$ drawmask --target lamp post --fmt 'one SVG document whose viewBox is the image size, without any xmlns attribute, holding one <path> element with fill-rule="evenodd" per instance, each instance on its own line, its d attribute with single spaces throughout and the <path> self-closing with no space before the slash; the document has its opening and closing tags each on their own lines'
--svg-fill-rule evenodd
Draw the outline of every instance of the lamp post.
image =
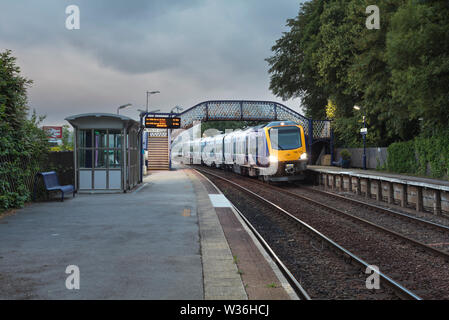
<svg viewBox="0 0 449 320">
<path fill-rule="evenodd" d="M 363 137 L 363 149 L 362 162 L 363 170 L 366 170 L 366 137 L 367 133 L 366 122 L 366 114 L 364 108 L 363 110 L 363 127 L 361 131 L 361 133 Z M 356 110 L 360 110 L 363 108 L 355 105 L 354 108 Z"/>
<path fill-rule="evenodd" d="M 148 114 L 149 102 L 149 96 L 151 95 L 160 93 L 160 91 L 148 91 L 146 92 L 147 96 L 146 107 L 146 111 Z"/>
<path fill-rule="evenodd" d="M 127 108 L 133 105 L 129 103 L 128 104 L 122 105 L 117 108 L 117 113 L 119 116 L 119 112 L 122 108 L 123 109 Z"/>
</svg>

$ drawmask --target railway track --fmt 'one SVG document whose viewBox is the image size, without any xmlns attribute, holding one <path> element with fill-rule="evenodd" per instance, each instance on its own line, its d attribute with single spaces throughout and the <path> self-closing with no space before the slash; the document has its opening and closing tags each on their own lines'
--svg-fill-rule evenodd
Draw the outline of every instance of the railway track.
<svg viewBox="0 0 449 320">
<path fill-rule="evenodd" d="M 379 292 L 367 289 L 360 283 L 368 276 L 361 273 L 371 266 L 368 263 L 311 226 L 283 208 L 259 194 L 240 184 L 204 168 L 196 168 L 214 181 L 226 195 L 246 212 L 253 212 L 252 216 L 244 219 L 254 221 L 262 231 L 260 237 L 264 236 L 270 238 L 280 246 L 279 229 L 283 229 L 286 235 L 291 238 L 287 242 L 294 242 L 297 256 L 294 256 L 293 268 L 299 268 L 298 274 L 305 274 L 314 279 L 304 278 L 304 281 L 309 281 L 309 287 L 314 288 L 312 297 L 321 298 L 372 299 L 393 299 L 393 293 L 401 298 L 420 300 L 419 296 L 406 288 L 382 272 L 377 272 L 383 285 L 390 289 Z M 290 248 L 284 249 L 286 258 L 291 257 Z M 333 292 L 330 296 L 323 295 L 323 288 Z M 317 273 L 318 270 L 325 270 L 330 274 Z M 248 196 L 241 198 L 241 192 L 242 191 Z M 331 249 L 332 253 L 328 252 L 324 248 Z M 321 249 L 315 248 L 321 244 Z M 261 204 L 266 207 L 261 209 Z M 274 211 L 278 214 L 273 215 Z"/>
<path fill-rule="evenodd" d="M 306 201 L 315 206 L 320 207 L 333 213 L 356 221 L 379 230 L 406 241 L 431 253 L 440 256 L 449 261 L 449 227 L 393 211 L 356 200 L 350 199 L 344 197 L 319 190 L 301 187 L 294 189 L 281 188 L 270 184 L 270 188 L 299 199 Z M 362 211 L 356 209 L 361 207 L 368 209 L 373 213 L 388 215 L 392 219 L 386 219 L 384 215 L 375 217 Z M 337 200 L 327 204 L 323 203 L 322 195 Z M 339 206 L 338 201 L 344 201 L 352 205 L 344 207 Z M 267 184 L 257 180 L 251 179 L 253 183 L 266 186 Z M 438 245 L 444 248 L 445 251 L 438 249 L 433 245 Z M 425 229 L 417 228 L 417 224 L 425 227 Z M 307 196 L 303 194 L 307 191 Z"/>
<path fill-rule="evenodd" d="M 428 228 L 433 228 L 435 233 L 431 232 L 424 234 L 420 234 L 423 230 L 410 224 L 412 220 L 407 220 L 408 226 L 407 230 L 404 230 L 405 224 L 400 225 L 400 230 L 393 230 L 388 223 L 392 221 L 390 218 L 386 223 L 385 219 L 374 219 L 362 211 L 357 211 L 357 208 L 347 208 L 349 209 L 337 208 L 339 206 L 333 202 L 329 204 L 322 203 L 322 199 L 318 199 L 316 194 L 314 195 L 309 191 L 308 197 L 298 192 L 303 192 L 302 188 L 295 192 L 282 188 L 271 186 L 271 188 L 288 195 L 307 202 L 313 205 L 338 215 L 355 221 L 383 232 L 410 243 L 431 253 L 444 258 L 449 262 L 449 253 L 431 246 L 419 240 L 422 238 L 431 238 L 431 243 L 442 244 L 446 243 L 449 251 L 448 231 L 443 231 L 430 223 L 425 226 Z M 394 226 L 399 227 L 396 220 Z M 420 221 L 420 225 L 425 222 Z M 375 210 L 374 212 L 380 212 Z M 405 217 L 400 218 L 405 219 Z"/>
<path fill-rule="evenodd" d="M 440 223 L 419 217 L 406 213 L 395 210 L 371 203 L 344 196 L 336 193 L 327 191 L 314 187 L 310 187 L 302 185 L 296 184 L 297 188 L 303 190 L 308 190 L 312 192 L 337 199 L 351 204 L 358 205 L 376 211 L 386 214 L 412 221 L 416 223 L 425 225 L 429 225 L 441 230 L 449 232 L 449 227 L 448 223 Z M 294 190 L 293 188 L 289 190 Z M 372 199 L 369 200 L 372 201 Z"/>
<path fill-rule="evenodd" d="M 239 209 L 233 205 L 233 208 L 241 218 L 246 225 L 248 227 L 276 264 L 293 289 L 301 300 L 311 300 L 310 296 L 295 277 L 265 240 L 257 230 Z M 213 182 L 208 179 L 203 173 L 197 172 L 212 185 L 218 189 Z"/>
<path fill-rule="evenodd" d="M 332 208 L 326 208 L 324 204 L 317 201 L 310 201 L 288 192 L 284 189 L 263 183 L 254 179 L 244 177 L 230 173 L 206 168 L 210 172 L 219 174 L 239 183 L 256 193 L 268 199 L 294 214 L 304 221 L 343 246 L 372 264 L 381 267 L 381 270 L 425 299 L 449 299 L 449 285 L 446 280 L 449 276 L 449 266 L 447 262 L 448 254 L 393 231 L 360 218 L 338 209 Z M 355 211 L 364 211 L 356 207 Z"/>
<path fill-rule="evenodd" d="M 306 197 L 310 199 L 314 202 L 319 202 L 326 198 L 326 203 L 330 203 L 332 207 L 351 215 L 381 226 L 389 232 L 393 233 L 398 233 L 407 238 L 412 239 L 412 242 L 416 241 L 418 245 L 429 251 L 449 259 L 449 227 L 445 225 L 440 224 L 415 217 L 396 211 L 339 195 L 314 188 L 301 186 L 296 188 L 279 188 L 286 192 L 302 198 Z"/>
</svg>

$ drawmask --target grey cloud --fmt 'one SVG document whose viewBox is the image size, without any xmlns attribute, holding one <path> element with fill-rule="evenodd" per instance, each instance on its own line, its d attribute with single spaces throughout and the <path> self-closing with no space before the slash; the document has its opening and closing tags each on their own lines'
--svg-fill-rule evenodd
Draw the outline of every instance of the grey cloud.
<svg viewBox="0 0 449 320">
<path fill-rule="evenodd" d="M 25 53 L 34 48 L 46 55 L 62 56 L 68 54 L 89 59 L 86 63 L 86 68 L 93 68 L 92 62 L 96 63 L 101 73 L 111 70 L 117 73 L 115 81 L 124 81 L 122 97 L 139 92 L 148 86 L 155 87 L 164 86 L 172 92 L 172 96 L 158 98 L 162 105 L 194 103 L 205 98 L 273 98 L 268 89 L 268 67 L 264 59 L 271 55 L 270 48 L 285 30 L 286 19 L 297 16 L 300 0 L 192 0 L 133 0 L 129 1 L 97 0 L 28 0 L 10 1 L 0 0 L 0 49 L 4 49 L 6 45 L 29 60 L 28 68 L 34 59 Z M 95 97 L 90 97 L 91 91 L 82 98 L 68 91 L 64 98 L 53 98 L 47 93 L 53 91 L 58 92 L 58 86 L 69 85 L 84 90 L 77 82 L 85 82 L 98 87 L 98 79 L 86 70 L 90 78 L 84 78 L 82 72 L 73 77 L 72 82 L 61 84 L 55 79 L 41 80 L 40 68 L 35 67 L 32 72 L 37 87 L 32 92 L 31 103 L 45 110 L 53 110 L 52 117 L 64 112 L 57 108 L 64 100 L 67 104 L 66 108 L 74 109 L 82 103 L 106 108 L 113 101 L 104 92 Z M 65 7 L 71 4 L 79 5 L 81 13 L 81 29 L 74 31 L 65 30 Z M 147 82 L 135 90 L 125 87 L 135 76 Z M 63 68 L 68 62 L 61 60 L 55 68 Z M 46 65 L 45 73 L 52 73 L 52 65 Z M 176 96 L 176 90 L 183 92 L 184 96 Z M 34 63 L 39 64 L 39 58 L 36 54 Z M 41 86 L 53 86 L 45 90 Z M 140 84 L 132 82 L 135 87 Z"/>
<path fill-rule="evenodd" d="M 65 45 L 77 50 L 89 51 L 102 65 L 131 73 L 143 73 L 180 67 L 197 62 L 199 67 L 213 55 L 221 61 L 227 62 L 237 70 L 248 69 L 265 58 L 272 43 L 266 41 L 268 34 L 272 39 L 282 28 L 289 8 L 296 8 L 295 1 L 268 1 L 264 4 L 256 0 L 236 1 L 166 1 L 162 0 L 154 1 L 135 0 L 131 1 L 77 1 L 81 12 L 81 30 L 72 32 L 64 29 L 64 22 L 66 17 L 63 13 L 66 6 L 74 1 L 40 1 L 40 5 L 26 1 L 7 5 L 3 12 L 10 12 L 0 23 L 0 35 L 7 40 L 19 42 L 25 45 Z M 10 28 L 11 23 L 19 28 Z"/>
</svg>

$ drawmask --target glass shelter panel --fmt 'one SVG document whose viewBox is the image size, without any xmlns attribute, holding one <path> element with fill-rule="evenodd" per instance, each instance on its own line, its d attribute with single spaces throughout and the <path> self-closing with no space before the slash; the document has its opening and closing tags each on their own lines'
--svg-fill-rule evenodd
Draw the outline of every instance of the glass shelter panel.
<svg viewBox="0 0 449 320">
<path fill-rule="evenodd" d="M 94 133 L 94 138 L 95 148 L 103 148 L 107 147 L 107 131 L 105 130 L 95 130 Z"/>
<path fill-rule="evenodd" d="M 90 149 L 80 149 L 78 152 L 78 167 L 83 169 L 86 168 L 92 168 L 92 150 Z"/>
<path fill-rule="evenodd" d="M 117 169 L 121 168 L 122 158 L 122 151 L 120 150 L 113 150 L 109 149 L 108 152 L 108 160 L 109 168 L 113 169 Z"/>
<path fill-rule="evenodd" d="M 107 164 L 107 154 L 108 150 L 106 149 L 95 149 L 95 168 L 106 168 Z"/>
<path fill-rule="evenodd" d="M 122 147 L 122 134 L 120 130 L 114 130 L 110 129 L 109 132 L 109 143 L 108 147 L 110 148 L 121 149 Z"/>
<path fill-rule="evenodd" d="M 86 130 L 79 130 L 78 135 L 78 147 L 81 148 L 88 148 L 92 147 L 92 130 L 90 129 Z"/>
</svg>

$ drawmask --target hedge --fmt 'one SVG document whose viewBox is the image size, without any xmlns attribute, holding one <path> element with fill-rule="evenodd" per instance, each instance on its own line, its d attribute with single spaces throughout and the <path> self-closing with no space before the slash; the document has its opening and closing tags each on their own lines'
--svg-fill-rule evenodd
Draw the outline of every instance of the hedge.
<svg viewBox="0 0 449 320">
<path fill-rule="evenodd" d="M 388 154 L 387 158 L 386 169 L 391 172 L 412 174 L 428 176 L 434 178 L 449 178 L 449 130 L 444 130 L 435 133 L 432 137 L 416 137 L 415 139 L 405 142 L 399 142 L 391 144 L 387 150 Z"/>
</svg>

